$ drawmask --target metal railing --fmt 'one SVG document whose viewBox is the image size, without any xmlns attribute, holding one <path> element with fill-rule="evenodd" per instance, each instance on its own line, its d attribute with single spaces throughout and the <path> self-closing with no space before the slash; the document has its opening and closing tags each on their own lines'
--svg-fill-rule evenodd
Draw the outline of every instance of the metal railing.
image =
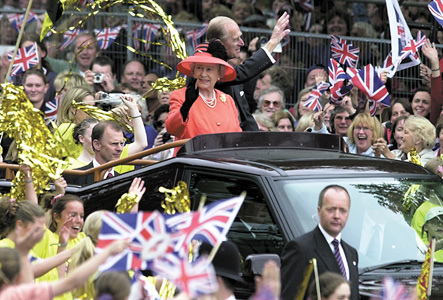
<svg viewBox="0 0 443 300">
<path fill-rule="evenodd" d="M 126 24 L 126 28 L 121 30 L 119 37 L 109 49 L 102 51 L 102 54 L 111 57 L 115 63 L 118 79 L 122 71 L 123 64 L 129 59 L 137 58 L 145 62 L 149 70 L 157 73 L 161 76 L 173 77 L 176 73 L 175 65 L 180 61 L 165 46 L 151 44 L 146 51 L 145 44 L 141 43 L 141 48 L 135 54 L 124 45 L 134 47 L 133 32 L 135 25 L 148 23 L 161 24 L 159 20 L 151 20 L 135 17 L 126 12 L 100 12 L 87 20 L 86 27 L 90 32 L 97 28 L 103 28 L 107 21 L 111 20 L 121 24 Z M 286 70 L 294 83 L 294 92 L 288 103 L 290 107 L 295 101 L 295 97 L 303 86 L 307 69 L 314 64 L 322 64 L 327 66 L 330 55 L 330 36 L 325 34 L 314 34 L 302 32 L 292 32 L 283 47 L 283 52 L 276 54 L 277 64 Z M 391 49 L 390 40 L 374 39 L 354 37 L 345 37 L 360 48 L 359 68 L 371 62 L 375 66 L 380 65 Z M 394 87 L 391 91 L 394 97 L 410 93 L 413 89 L 421 85 L 421 80 L 419 76 L 419 68 L 415 67 L 398 72 L 392 81 Z M 245 44 L 257 36 L 269 39 L 272 32 L 270 29 L 264 29 L 241 27 Z M 197 23 L 175 22 L 176 27 L 181 31 L 187 46 L 188 53 L 192 54 L 193 50 L 185 36 L 186 32 L 199 28 L 204 24 Z M 67 24 L 72 20 L 88 16 L 88 12 L 73 11 L 71 17 L 67 12 L 62 23 Z M 70 60 L 74 55 L 69 47 L 67 51 L 60 51 L 59 58 Z M 49 41 L 52 47 L 59 45 L 61 41 L 61 35 L 53 35 Z M 153 41 L 165 44 L 166 40 L 160 30 Z M 156 60 L 171 66 L 171 70 L 155 62 Z M 439 50 L 443 48 L 442 44 L 437 46 Z M 378 3 L 377 1 L 363 1 L 365 2 Z M 148 58 L 145 54 L 149 54 L 152 58 Z"/>
</svg>

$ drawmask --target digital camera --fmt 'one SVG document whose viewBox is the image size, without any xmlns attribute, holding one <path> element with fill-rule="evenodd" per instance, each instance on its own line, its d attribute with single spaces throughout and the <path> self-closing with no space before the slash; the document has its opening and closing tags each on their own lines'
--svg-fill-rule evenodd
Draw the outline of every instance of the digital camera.
<svg viewBox="0 0 443 300">
<path fill-rule="evenodd" d="M 105 75 L 104 73 L 94 73 L 94 81 L 92 82 L 97 83 L 102 83 Z"/>
</svg>

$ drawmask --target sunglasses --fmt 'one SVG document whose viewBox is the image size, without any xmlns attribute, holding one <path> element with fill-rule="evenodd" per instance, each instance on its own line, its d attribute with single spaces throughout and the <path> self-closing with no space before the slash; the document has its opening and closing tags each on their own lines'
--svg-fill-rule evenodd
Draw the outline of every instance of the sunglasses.
<svg viewBox="0 0 443 300">
<path fill-rule="evenodd" d="M 281 106 L 281 101 L 277 101 L 263 100 L 263 106 L 266 107 L 270 106 L 271 102 L 275 108 L 280 108 Z"/>
</svg>

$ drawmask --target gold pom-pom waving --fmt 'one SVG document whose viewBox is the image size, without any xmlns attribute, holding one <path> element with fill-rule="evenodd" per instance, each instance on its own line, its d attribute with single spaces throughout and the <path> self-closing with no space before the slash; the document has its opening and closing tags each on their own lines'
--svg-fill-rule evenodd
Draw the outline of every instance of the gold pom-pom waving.
<svg viewBox="0 0 443 300">
<path fill-rule="evenodd" d="M 17 87 L 10 83 L 2 84 L 3 90 L 3 95 L 2 108 L 0 111 L 0 132 L 3 132 L 16 141 L 18 156 L 18 163 L 28 165 L 32 168 L 34 185 L 37 194 L 40 194 L 49 189 L 49 179 L 54 180 L 60 178 L 61 174 L 66 167 L 67 163 L 62 161 L 63 145 L 59 136 L 55 136 L 48 128 L 45 123 L 43 116 L 40 110 L 34 108 L 32 104 L 27 98 L 22 87 Z M 15 198 L 20 201 L 24 199 L 25 184 L 24 181 L 25 174 L 19 172 L 12 182 L 10 194 L 10 198 Z"/>
<path fill-rule="evenodd" d="M 129 119 L 122 116 L 112 111 L 104 111 L 97 107 L 85 104 L 85 103 L 73 101 L 72 106 L 75 109 L 79 109 L 86 113 L 87 114 L 92 118 L 94 118 L 100 121 L 107 120 L 109 120 L 114 121 L 120 125 L 127 131 L 133 133 L 133 128 L 127 123 Z"/>
<path fill-rule="evenodd" d="M 183 181 L 179 181 L 177 186 L 173 189 L 169 189 L 162 187 L 159 188 L 159 192 L 165 193 L 165 200 L 160 203 L 166 214 L 175 214 L 176 212 L 183 213 L 190 211 L 190 201 L 189 192 L 187 188 L 187 184 Z"/>
<path fill-rule="evenodd" d="M 130 212 L 130 211 L 134 205 L 138 203 L 137 198 L 138 200 L 138 196 L 134 193 L 129 192 L 122 195 L 115 206 L 117 214 L 121 214 Z"/>
<path fill-rule="evenodd" d="M 423 166 L 422 161 L 421 163 L 421 158 L 419 154 L 416 149 L 416 148 L 413 147 L 408 153 L 407 156 L 408 156 L 408 160 L 415 164 L 417 164 Z"/>
</svg>

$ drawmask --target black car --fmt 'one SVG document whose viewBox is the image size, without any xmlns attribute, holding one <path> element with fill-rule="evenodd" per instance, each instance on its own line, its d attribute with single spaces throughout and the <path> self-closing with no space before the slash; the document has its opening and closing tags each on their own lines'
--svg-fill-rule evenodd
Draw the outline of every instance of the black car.
<svg viewBox="0 0 443 300">
<path fill-rule="evenodd" d="M 319 192 L 326 186 L 332 184 L 342 185 L 350 192 L 351 208 L 349 219 L 343 233 L 343 239 L 359 251 L 360 293 L 364 300 L 380 292 L 382 279 L 387 276 L 394 277 L 411 286 L 416 284 L 428 246 L 421 236 L 421 227 L 424 220 L 425 208 L 428 204 L 442 206 L 443 188 L 441 179 L 420 166 L 411 163 L 394 160 L 373 158 L 344 153 L 344 140 L 339 136 L 307 133 L 274 133 L 249 132 L 198 136 L 184 145 L 176 157 L 83 187 L 68 186 L 67 192 L 76 194 L 85 200 L 85 214 L 100 209 L 113 210 L 118 197 L 126 192 L 133 178 L 137 176 L 144 180 L 147 190 L 140 204 L 140 210 L 162 210 L 160 204 L 164 197 L 159 191 L 159 187 L 174 188 L 180 180 L 188 185 L 193 209 L 197 208 L 202 195 L 206 195 L 208 202 L 237 196 L 243 191 L 247 192 L 246 199 L 228 234 L 228 238 L 238 244 L 243 259 L 252 254 L 280 254 L 286 242 L 311 230 L 318 224 L 317 207 Z M 436 262 L 434 269 L 434 279 L 431 299 L 443 299 L 443 265 Z M 240 297 L 246 296 L 252 286 L 252 281 L 250 286 L 243 286 L 239 289 Z M 8 182 L 0 182 L 4 189 L 8 189 Z"/>
</svg>

